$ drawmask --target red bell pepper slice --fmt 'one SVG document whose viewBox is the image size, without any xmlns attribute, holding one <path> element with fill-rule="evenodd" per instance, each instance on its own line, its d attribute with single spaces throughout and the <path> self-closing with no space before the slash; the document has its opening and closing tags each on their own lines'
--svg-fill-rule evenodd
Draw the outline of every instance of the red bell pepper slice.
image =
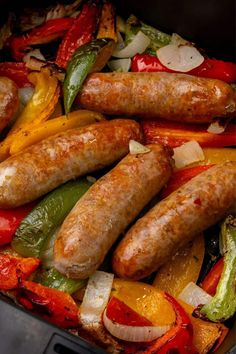
<svg viewBox="0 0 236 354">
<path fill-rule="evenodd" d="M 169 353 L 188 354 L 197 354 L 197 350 L 195 348 L 193 344 L 193 328 L 190 320 L 184 309 L 180 305 L 173 297 L 166 293 L 165 294 L 165 298 L 170 302 L 174 309 L 176 314 L 176 321 L 174 326 L 161 337 L 154 341 L 150 343 L 134 344 L 130 343 L 125 346 L 125 354 L 129 354 L 133 353 L 140 354 L 165 354 Z"/>
<path fill-rule="evenodd" d="M 29 310 L 39 315 L 46 320 L 50 322 L 63 328 L 72 328 L 77 327 L 79 323 L 78 314 L 78 308 L 72 297 L 68 294 L 58 290 L 46 287 L 40 284 L 29 281 L 22 281 L 17 297 L 20 304 L 21 304 Z"/>
<path fill-rule="evenodd" d="M 0 246 L 5 245 L 11 242 L 15 233 L 16 230 L 19 226 L 21 222 L 29 212 L 33 209 L 34 205 L 34 203 L 30 203 L 30 204 L 12 209 L 0 209 Z"/>
<path fill-rule="evenodd" d="M 35 28 L 28 33 L 21 36 L 12 36 L 9 40 L 9 44 L 13 58 L 18 61 L 22 60 L 23 56 L 24 56 L 26 51 L 30 48 L 31 45 L 42 44 L 48 43 L 58 38 L 63 37 L 65 33 L 69 30 L 74 22 L 74 18 L 67 17 L 66 18 L 52 19 L 47 21 L 41 25 Z"/>
<path fill-rule="evenodd" d="M 15 257 L 8 254 L 0 254 L 0 289 L 7 290 L 16 289 L 21 281 L 28 278 L 37 268 L 40 264 L 40 260 L 36 258 L 25 258 Z"/>
<path fill-rule="evenodd" d="M 205 171 L 215 165 L 211 164 L 209 165 L 205 165 L 192 167 L 179 170 L 175 171 L 169 180 L 166 186 L 163 190 L 161 196 L 162 194 L 162 198 L 165 198 L 170 194 L 176 190 L 187 182 L 191 179 L 204 171 Z"/>
<path fill-rule="evenodd" d="M 25 63 L 21 62 L 4 62 L 0 63 L 0 76 L 4 76 L 7 77 L 15 82 L 19 88 L 24 87 L 30 86 L 32 85 L 29 81 L 28 79 L 29 69 L 27 68 Z"/>
<path fill-rule="evenodd" d="M 132 326 L 153 326 L 152 322 L 147 319 L 139 314 L 117 298 L 113 296 L 110 300 L 107 306 L 106 311 L 106 316 L 111 320 L 116 322 L 120 324 Z"/>
<path fill-rule="evenodd" d="M 229 124 L 223 133 L 219 134 L 213 134 L 207 132 L 207 127 L 202 125 L 192 124 L 191 125 L 183 123 L 167 122 L 150 120 L 146 120 L 141 122 L 144 134 L 144 139 L 146 144 L 151 144 L 160 143 L 169 146 L 173 148 L 181 145 L 186 142 L 191 140 L 195 140 L 203 147 L 221 147 L 232 146 L 236 145 L 235 132 L 236 134 L 236 128 L 234 124 Z"/>
<path fill-rule="evenodd" d="M 93 34 L 96 30 L 99 18 L 100 10 L 100 6 L 95 3 L 88 2 L 83 5 L 81 12 L 76 19 L 74 23 L 64 37 L 59 47 L 56 59 L 56 63 L 59 67 L 66 68 L 69 61 L 77 48 L 91 41 L 93 37 Z"/>
<path fill-rule="evenodd" d="M 200 285 L 202 288 L 204 290 L 209 294 L 213 296 L 215 295 L 217 287 L 218 284 L 223 270 L 224 265 L 224 261 L 222 256 L 212 268 L 206 276 L 203 281 Z"/>
<path fill-rule="evenodd" d="M 212 59 L 205 59 L 203 63 L 199 66 L 185 73 L 186 74 L 194 75 L 199 77 L 203 77 L 223 80 L 228 83 L 236 82 L 236 65 L 235 63 Z M 177 73 L 178 71 L 171 70 L 163 65 L 157 57 L 147 54 L 138 54 L 133 57 L 131 65 L 131 71 L 136 72 L 164 72 Z"/>
</svg>

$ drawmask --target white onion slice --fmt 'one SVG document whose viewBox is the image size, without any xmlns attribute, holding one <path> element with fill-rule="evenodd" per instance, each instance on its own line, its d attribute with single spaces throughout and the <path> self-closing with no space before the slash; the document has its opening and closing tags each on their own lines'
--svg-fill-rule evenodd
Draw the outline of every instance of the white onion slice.
<svg viewBox="0 0 236 354">
<path fill-rule="evenodd" d="M 150 148 L 149 148 L 134 140 L 130 140 L 129 143 L 129 151 L 131 155 L 139 154 L 143 154 L 147 153 L 151 151 Z"/>
<path fill-rule="evenodd" d="M 179 46 L 180 45 L 191 45 L 191 43 L 183 38 L 179 35 L 177 33 L 173 33 L 171 37 L 171 39 L 170 44 L 174 44 Z"/>
<path fill-rule="evenodd" d="M 112 55 L 113 56 L 119 58 L 130 58 L 137 54 L 138 53 L 140 54 L 144 52 L 149 45 L 150 44 L 150 40 L 143 32 L 139 31 L 134 37 L 132 41 L 125 47 L 123 49 L 117 48 L 116 47 Z"/>
<path fill-rule="evenodd" d="M 180 72 L 187 72 L 199 66 L 204 62 L 204 58 L 196 48 L 192 46 L 187 45 L 183 45 L 169 44 L 157 50 L 156 54 L 161 63 L 166 67 L 172 70 Z"/>
<path fill-rule="evenodd" d="M 23 62 L 28 63 L 33 56 L 35 58 L 46 62 L 45 57 L 44 57 L 39 49 L 34 49 L 30 51 L 23 57 Z"/>
<path fill-rule="evenodd" d="M 113 274 L 100 271 L 96 271 L 89 279 L 83 300 L 80 309 L 80 318 L 82 323 L 86 325 L 94 323 L 100 323 L 102 316 L 102 314 L 106 306 L 109 299 L 110 294 L 112 287 L 114 275 Z"/>
<path fill-rule="evenodd" d="M 207 132 L 214 134 L 220 134 L 224 132 L 226 127 L 226 125 L 222 126 L 223 125 L 220 125 L 218 121 L 214 121 L 216 122 L 211 123 L 207 130 Z"/>
<path fill-rule="evenodd" d="M 24 87 L 19 89 L 19 98 L 21 103 L 25 106 L 29 101 L 33 95 L 34 93 L 34 88 L 32 87 Z"/>
<path fill-rule="evenodd" d="M 126 25 L 124 19 L 119 16 L 116 16 L 116 27 L 118 32 L 125 33 L 125 29 Z"/>
<path fill-rule="evenodd" d="M 212 298 L 212 296 L 207 293 L 201 288 L 194 283 L 192 282 L 190 282 L 182 291 L 179 295 L 178 298 L 188 304 L 191 305 L 196 308 L 198 305 L 202 305 L 206 304 L 210 302 Z"/>
<path fill-rule="evenodd" d="M 125 341 L 134 342 L 149 342 L 161 336 L 169 330 L 171 326 L 165 325 L 167 326 L 131 326 L 120 324 L 111 320 L 107 317 L 106 311 L 105 309 L 103 316 L 103 322 L 105 327 L 111 334 L 117 338 Z"/>
<path fill-rule="evenodd" d="M 193 140 L 173 149 L 174 153 L 173 157 L 175 161 L 175 164 L 176 168 L 182 168 L 186 166 L 195 162 L 201 161 L 205 159 L 205 157 L 202 149 L 198 142 L 194 140 Z"/>
<path fill-rule="evenodd" d="M 124 72 L 128 72 L 130 68 L 131 64 L 131 59 L 129 58 L 126 58 L 122 59 L 112 60 L 108 62 L 108 67 L 113 71 Z"/>
</svg>

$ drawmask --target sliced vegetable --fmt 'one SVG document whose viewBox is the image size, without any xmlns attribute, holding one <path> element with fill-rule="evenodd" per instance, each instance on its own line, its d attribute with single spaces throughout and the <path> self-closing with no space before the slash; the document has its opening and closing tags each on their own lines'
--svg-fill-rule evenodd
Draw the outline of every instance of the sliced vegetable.
<svg viewBox="0 0 236 354">
<path fill-rule="evenodd" d="M 145 318 L 151 322 L 155 326 L 172 326 L 176 319 L 176 315 L 174 310 L 172 306 L 169 302 L 164 296 L 164 293 L 160 290 L 150 285 L 144 283 L 127 281 L 119 279 L 115 279 L 113 283 L 111 295 L 123 302 L 129 307 L 141 316 Z"/>
<path fill-rule="evenodd" d="M 107 1 L 106 1 L 103 6 L 102 8 L 102 12 L 100 20 L 99 25 L 97 36 L 98 39 L 104 38 L 108 38 L 113 39 L 116 43 L 117 39 L 117 34 L 115 28 L 115 10 L 114 6 L 111 2 Z"/>
<path fill-rule="evenodd" d="M 33 205 L 32 203 L 27 205 L 12 209 L 0 209 L 0 244 L 1 246 L 7 244 L 11 242 L 15 232 L 23 219 L 32 209 L 34 204 Z"/>
<path fill-rule="evenodd" d="M 34 278 L 34 282 L 40 283 L 41 284 L 47 287 L 56 289 L 66 293 L 72 294 L 81 288 L 86 284 L 86 280 L 77 280 L 68 278 L 60 273 L 54 268 L 52 268 L 47 270 L 43 269 L 37 272 L 36 276 Z"/>
<path fill-rule="evenodd" d="M 151 151 L 151 149 L 134 140 L 130 140 L 129 143 L 129 151 L 131 155 L 134 154 L 134 155 L 137 154 L 142 154 L 147 153 Z"/>
<path fill-rule="evenodd" d="M 209 294 L 208 294 L 201 288 L 194 283 L 192 282 L 190 282 L 182 291 L 178 296 L 178 298 L 188 304 L 194 306 L 192 307 L 197 307 L 200 305 L 204 305 L 210 302 L 212 298 Z"/>
<path fill-rule="evenodd" d="M 13 155 L 24 149 L 29 146 L 34 144 L 48 137 L 67 130 L 69 129 L 76 128 L 86 125 L 98 122 L 105 119 L 103 115 L 97 112 L 90 111 L 84 110 L 80 110 L 69 113 L 67 117 L 63 116 L 57 118 L 51 119 L 47 121 L 37 125 L 23 129 L 16 135 L 16 138 L 13 142 L 10 149 L 10 154 Z"/>
<path fill-rule="evenodd" d="M 48 43 L 56 39 L 62 37 L 70 29 L 74 22 L 74 18 L 65 17 L 67 18 L 52 19 L 47 21 L 43 24 L 35 28 L 28 33 L 21 36 L 13 36 L 9 41 L 10 46 L 12 55 L 15 60 L 21 61 L 27 50 L 29 50 L 30 46 L 38 44 L 43 44 Z"/>
<path fill-rule="evenodd" d="M 165 198 L 170 194 L 176 190 L 187 182 L 194 177 L 212 167 L 214 165 L 210 164 L 212 165 L 203 165 L 186 168 L 174 171 L 167 184 L 164 188 L 162 192 L 162 198 Z"/>
<path fill-rule="evenodd" d="M 16 134 L 18 134 L 23 128 L 42 123 L 48 119 L 53 112 L 57 103 L 59 96 L 59 85 L 57 79 L 52 75 L 48 69 L 42 69 L 41 72 L 35 72 L 31 73 L 28 77 L 30 81 L 35 87 L 34 93 L 32 97 L 18 118 L 5 139 L 1 142 L 0 147 L 0 161 L 1 161 L 8 157 L 10 152 L 10 148 L 12 143 L 15 139 Z"/>
<path fill-rule="evenodd" d="M 24 62 L 3 62 L 1 63 L 0 64 L 0 76 L 4 76 L 9 78 L 13 80 L 17 85 L 19 87 L 24 87 L 31 86 L 31 84 L 28 78 L 29 71 Z"/>
<path fill-rule="evenodd" d="M 67 215 L 81 196 L 87 191 L 91 184 L 87 179 L 83 178 L 78 180 L 68 182 L 50 193 L 42 200 L 39 203 L 21 223 L 12 242 L 13 249 L 23 256 L 35 256 L 39 257 L 40 253 L 55 231 L 61 224 Z"/>
<path fill-rule="evenodd" d="M 56 63 L 59 67 L 66 68 L 68 63 L 77 49 L 81 46 L 89 42 L 93 39 L 93 34 L 96 30 L 99 18 L 100 12 L 100 7 L 96 2 L 89 1 L 84 4 L 78 16 L 74 20 L 74 22 L 70 29 L 64 37 L 59 47 L 56 59 Z"/>
<path fill-rule="evenodd" d="M 222 61 L 213 59 L 206 59 L 206 57 L 201 65 L 191 70 L 186 72 L 187 74 L 194 75 L 200 77 L 204 77 L 223 80 L 228 83 L 232 83 L 236 82 L 236 63 L 226 62 Z M 140 54 L 142 55 L 137 54 L 132 60 L 131 71 L 136 72 L 171 72 L 175 73 L 180 71 L 171 69 L 169 65 L 165 66 L 155 55 L 145 54 Z"/>
<path fill-rule="evenodd" d="M 236 267 L 236 219 L 232 216 L 228 216 L 225 221 L 222 225 L 221 230 L 221 236 L 223 247 L 225 251 L 224 256 L 224 265 L 222 274 L 215 295 L 209 303 L 202 308 L 200 312 L 213 322 L 219 322 L 224 321 L 229 318 L 233 316 L 236 310 L 236 291 L 235 287 Z"/>
<path fill-rule="evenodd" d="M 222 258 L 221 257 L 215 265 L 214 265 L 210 271 L 206 276 L 201 284 L 200 284 L 203 290 L 212 296 L 214 296 L 216 292 L 217 287 L 223 271 L 224 265 L 224 259 Z"/>
<path fill-rule="evenodd" d="M 31 311 L 39 315 L 46 320 L 63 328 L 72 328 L 77 327 L 79 323 L 78 318 L 78 308 L 76 304 L 70 295 L 58 290 L 49 288 L 44 286 L 40 284 L 29 281 L 22 281 L 19 292 L 17 298 L 20 304 Z"/>
<path fill-rule="evenodd" d="M 150 40 L 149 49 L 154 52 L 159 48 L 164 46 L 170 43 L 171 39 L 171 36 L 165 33 L 160 31 L 153 27 L 148 25 L 143 22 L 138 20 L 134 15 L 131 15 L 126 22 L 125 37 L 126 44 L 130 43 L 133 39 L 133 38 L 138 32 L 140 29 Z"/>
<path fill-rule="evenodd" d="M 222 134 L 211 134 L 206 131 L 207 127 L 191 124 L 192 125 L 181 123 L 174 123 L 159 121 L 147 120 L 141 122 L 144 133 L 145 142 L 146 144 L 159 143 L 169 146 L 173 148 L 179 146 L 188 141 L 194 140 L 198 142 L 202 147 L 217 147 L 232 146 L 236 145 L 235 136 L 235 125 L 230 123 Z"/>
<path fill-rule="evenodd" d="M 10 254 L 0 254 L 0 289 L 7 290 L 16 289 L 21 281 L 28 278 L 37 268 L 40 262 L 39 259 L 33 258 L 26 258 L 26 259 L 18 257 L 11 256 Z"/>
<path fill-rule="evenodd" d="M 85 79 L 88 74 L 93 71 L 98 71 L 102 69 L 110 57 L 112 52 L 113 48 L 114 41 L 109 39 L 96 39 L 89 43 L 84 45 L 77 49 L 68 65 L 67 71 L 65 79 L 63 86 L 64 100 L 65 113 L 68 114 L 70 110 L 74 100 L 77 94 L 80 90 Z"/>
<path fill-rule="evenodd" d="M 109 68 L 113 71 L 124 72 L 128 72 L 130 68 L 131 64 L 131 59 L 129 58 L 126 58 L 122 59 L 112 60 L 107 63 Z"/>
<path fill-rule="evenodd" d="M 114 276 L 113 274 L 100 271 L 96 271 L 89 279 L 83 300 L 80 309 L 80 318 L 82 323 L 86 325 L 91 324 L 100 323 L 102 318 L 102 314 L 108 302 L 112 287 L 113 280 Z"/>
<path fill-rule="evenodd" d="M 185 73 L 200 66 L 204 62 L 204 58 L 196 48 L 192 46 L 188 45 L 183 45 L 169 44 L 157 50 L 156 54 L 158 58 L 163 65 L 169 69 L 176 71 Z"/>
<path fill-rule="evenodd" d="M 150 342 L 166 333 L 170 328 L 169 326 L 153 326 L 152 323 L 147 324 L 148 321 L 141 317 L 126 305 L 122 302 L 114 297 L 112 297 L 108 304 L 106 309 L 103 314 L 103 321 L 104 325 L 109 332 L 114 336 L 119 339 L 131 342 Z M 124 313 L 127 317 L 126 320 L 129 324 L 120 323 L 120 321 L 117 321 L 117 317 L 120 318 Z M 140 321 L 147 322 L 143 325 L 140 325 Z M 139 322 L 136 324 L 132 322 Z M 125 320 L 122 318 L 122 322 Z"/>
<path fill-rule="evenodd" d="M 149 45 L 150 43 L 150 39 L 141 31 L 139 31 L 134 37 L 132 41 L 125 47 L 121 49 L 120 50 L 119 45 L 117 49 L 116 48 L 112 54 L 113 57 L 122 58 L 130 58 L 137 54 L 138 53 L 143 53 Z"/>
<path fill-rule="evenodd" d="M 229 330 L 222 324 L 213 323 L 211 322 L 205 321 L 199 318 L 197 318 L 192 315 L 194 311 L 194 307 L 183 302 L 179 301 L 182 306 L 189 316 L 193 327 L 193 343 L 197 350 L 199 354 L 206 354 L 210 351 L 214 349 L 214 352 L 220 344 L 223 341 Z"/>
<path fill-rule="evenodd" d="M 198 278 L 202 266 L 204 255 L 205 250 L 204 243 L 204 238 L 202 234 L 197 237 L 185 247 L 179 251 L 163 266 L 159 269 L 155 278 L 153 285 L 162 290 L 172 295 L 173 296 L 177 297 L 189 282 L 196 282 Z"/>
<path fill-rule="evenodd" d="M 200 165 L 208 165 L 217 164 L 229 161 L 236 161 L 236 149 L 232 148 L 203 148 L 204 155 L 206 160 L 196 163 L 192 164 L 195 166 Z"/>
<path fill-rule="evenodd" d="M 176 168 L 182 168 L 191 164 L 195 162 L 202 161 L 204 160 L 204 154 L 202 149 L 197 141 L 193 140 L 187 142 L 182 145 L 178 147 L 174 148 L 174 152 L 173 159 L 174 159 Z"/>
<path fill-rule="evenodd" d="M 218 121 L 214 121 L 216 122 L 211 123 L 207 130 L 210 133 L 215 134 L 219 134 L 223 133 L 226 127 L 226 125 L 222 126 L 224 125 L 220 125 Z"/>
<path fill-rule="evenodd" d="M 198 354 L 193 344 L 193 328 L 190 320 L 188 316 L 185 311 L 177 301 L 172 297 L 169 294 L 165 293 L 165 298 L 167 299 L 174 309 L 176 314 L 176 320 L 175 325 L 160 338 L 155 341 L 150 347 L 143 351 L 144 354 L 153 354 L 151 353 L 165 354 L 172 351 L 177 352 L 181 354 Z"/>
</svg>

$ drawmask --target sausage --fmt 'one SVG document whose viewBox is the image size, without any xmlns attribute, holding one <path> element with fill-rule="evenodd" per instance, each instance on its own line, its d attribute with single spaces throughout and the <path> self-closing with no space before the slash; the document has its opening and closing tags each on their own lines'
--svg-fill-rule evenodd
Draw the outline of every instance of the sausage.
<svg viewBox="0 0 236 354">
<path fill-rule="evenodd" d="M 54 265 L 58 271 L 72 278 L 76 278 L 83 279 L 88 277 L 101 265 L 107 252 L 118 237 L 143 208 L 165 184 L 171 175 L 172 169 L 170 150 L 160 145 L 152 145 L 148 153 L 133 155 L 129 154 L 112 170 L 96 182 L 77 203 L 65 220 L 58 234 L 54 248 Z"/>
<path fill-rule="evenodd" d="M 178 249 L 182 247 L 200 233 L 223 218 L 229 208 L 236 199 L 236 162 L 227 162 L 215 166 L 195 177 L 165 199 L 160 202 L 149 211 L 144 217 L 140 218 L 128 232 L 115 251 L 113 257 L 113 268 L 116 274 L 124 278 L 128 278 L 137 280 L 149 275 L 156 270 L 167 261 Z"/>
<path fill-rule="evenodd" d="M 229 117 L 235 115 L 236 111 L 236 95 L 231 86 L 220 80 L 196 77 L 184 74 L 156 73 L 94 73 L 89 76 L 84 85 L 81 94 L 77 97 L 78 101 L 84 108 L 89 109 L 107 114 L 118 115 L 132 116 L 144 118 L 160 118 L 175 121 L 195 123 L 211 122 L 214 117 Z"/>
<path fill-rule="evenodd" d="M 0 208 L 9 208 L 21 205 L 33 200 L 52 190 L 61 184 L 69 180 L 102 168 L 120 159 L 128 153 L 129 140 L 132 139 L 139 141 L 143 138 L 139 125 L 136 121 L 118 119 L 117 120 L 100 122 L 81 128 L 72 129 L 48 138 L 34 145 L 11 157 L 0 164 Z"/>
<path fill-rule="evenodd" d="M 18 109 L 19 103 L 18 92 L 18 88 L 16 84 L 10 79 L 6 77 L 0 77 L 0 132 L 8 125 L 14 116 Z"/>
</svg>

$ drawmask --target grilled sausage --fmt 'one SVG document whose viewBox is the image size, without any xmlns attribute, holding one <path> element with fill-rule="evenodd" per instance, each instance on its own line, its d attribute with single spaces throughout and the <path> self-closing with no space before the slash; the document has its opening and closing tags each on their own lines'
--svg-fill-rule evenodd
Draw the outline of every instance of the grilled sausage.
<svg viewBox="0 0 236 354">
<path fill-rule="evenodd" d="M 61 184 L 69 180 L 99 169 L 112 163 L 126 155 L 128 151 L 129 140 L 134 139 L 140 141 L 142 137 L 139 124 L 132 120 L 128 120 L 116 119 L 118 120 L 100 122 L 86 127 L 69 130 L 46 139 L 24 150 L 18 154 L 11 157 L 0 164 L 0 207 L 5 208 L 13 207 L 27 203 L 52 190 Z"/>
<path fill-rule="evenodd" d="M 229 162 L 217 165 L 195 177 L 165 199 L 152 208 L 145 216 L 138 220 L 135 224 L 128 232 L 115 251 L 113 259 L 113 268 L 116 274 L 123 278 L 140 279 L 150 274 L 155 271 L 163 264 L 179 249 L 201 232 L 217 222 L 223 217 L 236 198 L 236 162 Z"/>
<path fill-rule="evenodd" d="M 59 232 L 54 249 L 54 265 L 60 272 L 70 277 L 83 279 L 91 275 L 102 263 L 106 254 L 117 238 L 144 207 L 164 185 L 170 177 L 172 170 L 170 151 L 159 145 L 150 146 L 151 151 L 144 154 L 133 155 L 129 154 L 112 170 L 96 182 L 78 202 L 72 211 L 65 220 Z"/>
<path fill-rule="evenodd" d="M 205 78 L 201 78 L 183 74 L 155 73 L 94 73 L 89 76 L 84 85 L 81 93 L 78 97 L 79 103 L 85 108 L 101 112 L 107 114 L 132 116 L 146 118 L 159 118 L 183 122 L 197 123 L 210 122 L 215 117 L 226 117 L 235 115 L 236 111 L 236 96 L 232 88 L 225 82 L 218 80 Z"/>
<path fill-rule="evenodd" d="M 17 86 L 16 85 L 13 81 L 6 77 L 0 77 L 0 132 L 5 128 L 14 116 L 14 115 L 17 111 L 19 105 L 18 90 Z"/>
</svg>

